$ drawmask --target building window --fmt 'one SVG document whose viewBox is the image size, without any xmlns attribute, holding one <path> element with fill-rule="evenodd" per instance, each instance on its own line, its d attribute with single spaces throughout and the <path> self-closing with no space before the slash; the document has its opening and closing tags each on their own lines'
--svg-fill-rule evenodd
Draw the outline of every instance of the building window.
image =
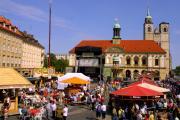
<svg viewBox="0 0 180 120">
<path fill-rule="evenodd" d="M 147 59 L 144 55 L 142 58 L 142 65 L 147 65 Z"/>
<path fill-rule="evenodd" d="M 155 66 L 158 66 L 159 64 L 159 59 L 156 58 L 155 61 Z"/>
<path fill-rule="evenodd" d="M 128 65 L 132 64 L 131 63 L 131 58 L 128 56 L 126 59 L 127 66 Z"/>
<path fill-rule="evenodd" d="M 165 27 L 163 30 L 163 32 L 167 32 L 167 28 Z"/>
<path fill-rule="evenodd" d="M 139 58 L 136 56 L 134 58 L 134 65 L 138 65 Z"/>
<path fill-rule="evenodd" d="M 150 26 L 148 28 L 148 32 L 151 32 L 152 30 Z"/>
<path fill-rule="evenodd" d="M 5 63 L 2 63 L 2 66 L 5 67 Z"/>
<path fill-rule="evenodd" d="M 115 65 L 118 65 L 119 63 L 119 61 L 113 61 L 114 66 Z"/>
<path fill-rule="evenodd" d="M 113 64 L 115 65 L 119 64 L 119 57 L 118 56 L 114 56 L 113 59 Z"/>
</svg>

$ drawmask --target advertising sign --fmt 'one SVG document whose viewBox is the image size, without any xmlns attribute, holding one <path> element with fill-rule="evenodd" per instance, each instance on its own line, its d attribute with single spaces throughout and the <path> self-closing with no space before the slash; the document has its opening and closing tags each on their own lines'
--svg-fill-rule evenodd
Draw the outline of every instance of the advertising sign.
<svg viewBox="0 0 180 120">
<path fill-rule="evenodd" d="M 92 67 L 98 67 L 99 65 L 99 60 L 97 59 L 80 59 L 79 62 L 79 66 Z"/>
</svg>

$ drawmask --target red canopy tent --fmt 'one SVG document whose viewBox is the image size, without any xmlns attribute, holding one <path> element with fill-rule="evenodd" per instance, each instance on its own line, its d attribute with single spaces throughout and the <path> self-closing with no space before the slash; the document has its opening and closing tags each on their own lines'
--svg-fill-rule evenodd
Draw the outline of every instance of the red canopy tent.
<svg viewBox="0 0 180 120">
<path fill-rule="evenodd" d="M 111 94 L 115 95 L 124 96 L 134 96 L 138 97 L 147 96 L 158 96 L 163 95 L 163 93 L 148 89 L 135 85 L 134 86 L 130 86 L 125 88 L 120 89 L 111 93 Z"/>
</svg>

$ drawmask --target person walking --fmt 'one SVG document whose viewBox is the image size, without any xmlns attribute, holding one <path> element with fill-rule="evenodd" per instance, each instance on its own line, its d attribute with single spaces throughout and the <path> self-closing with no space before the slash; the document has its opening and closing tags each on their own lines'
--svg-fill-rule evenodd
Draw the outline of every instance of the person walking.
<svg viewBox="0 0 180 120">
<path fill-rule="evenodd" d="M 102 116 L 102 120 L 105 120 L 106 118 L 106 112 L 107 108 L 106 110 L 106 105 L 101 103 L 101 110 Z"/>
<path fill-rule="evenodd" d="M 97 103 L 99 104 L 96 106 L 96 119 L 99 120 L 99 119 L 101 116 L 101 104 Z"/>
<path fill-rule="evenodd" d="M 91 100 L 91 110 L 94 110 L 96 101 L 96 97 L 95 99 L 94 95 L 92 95 Z"/>
<path fill-rule="evenodd" d="M 56 116 L 55 115 L 57 107 L 55 101 L 52 101 L 50 108 L 51 107 L 52 114 L 52 118 L 55 119 Z"/>
<path fill-rule="evenodd" d="M 68 115 L 68 108 L 66 104 L 63 109 L 63 120 L 66 120 Z"/>
</svg>

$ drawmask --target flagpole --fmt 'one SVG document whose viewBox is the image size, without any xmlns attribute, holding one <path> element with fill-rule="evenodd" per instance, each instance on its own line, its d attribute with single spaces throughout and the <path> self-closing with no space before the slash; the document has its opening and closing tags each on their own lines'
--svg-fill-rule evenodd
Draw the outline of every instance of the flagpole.
<svg viewBox="0 0 180 120">
<path fill-rule="evenodd" d="M 51 1 L 49 1 L 49 45 L 48 43 L 49 47 L 48 55 L 49 53 L 48 60 L 48 69 L 51 65 L 51 62 L 50 64 L 51 60 L 50 58 L 51 48 Z"/>
</svg>

